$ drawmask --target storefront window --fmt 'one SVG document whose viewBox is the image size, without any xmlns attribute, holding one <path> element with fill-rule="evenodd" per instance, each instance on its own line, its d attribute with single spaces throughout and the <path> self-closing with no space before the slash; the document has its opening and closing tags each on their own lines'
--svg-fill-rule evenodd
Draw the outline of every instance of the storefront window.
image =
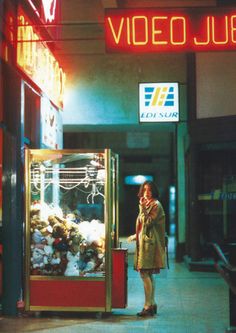
<svg viewBox="0 0 236 333">
<path fill-rule="evenodd" d="M 201 151 L 199 154 L 198 177 L 197 183 L 198 197 L 198 216 L 200 235 L 200 240 L 203 250 L 207 251 L 207 249 L 209 242 L 215 242 L 219 244 L 223 244 L 236 239 L 236 227 L 235 223 L 236 219 L 236 162 L 234 158 L 235 152 L 231 150 L 216 150 L 212 151 Z"/>
</svg>

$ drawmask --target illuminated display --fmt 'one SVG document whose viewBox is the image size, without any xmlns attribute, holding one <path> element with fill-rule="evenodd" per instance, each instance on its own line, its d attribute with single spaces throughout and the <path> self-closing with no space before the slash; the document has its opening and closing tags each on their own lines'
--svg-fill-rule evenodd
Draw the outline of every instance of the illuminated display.
<svg viewBox="0 0 236 333">
<path fill-rule="evenodd" d="M 55 0 L 42 0 L 43 9 L 44 11 L 45 21 L 50 23 L 54 21 L 55 19 L 56 9 L 57 1 Z"/>
<path fill-rule="evenodd" d="M 53 103 L 62 108 L 63 106 L 63 98 L 66 78 L 65 74 L 53 55 L 46 45 L 39 41 L 40 37 L 29 23 L 28 19 L 23 14 L 18 16 L 18 25 L 19 23 L 17 34 L 17 64 L 25 74 L 27 74 L 34 83 L 39 86 L 42 91 L 50 98 Z"/>
<path fill-rule="evenodd" d="M 139 83 L 139 122 L 179 122 L 179 100 L 178 83 Z"/>
<path fill-rule="evenodd" d="M 28 0 L 28 2 L 31 6 L 33 10 L 39 18 L 45 22 L 46 23 L 51 23 L 55 21 L 58 13 L 57 14 L 57 9 L 58 1 L 56 0 L 40 0 L 42 1 L 36 0 Z"/>
<path fill-rule="evenodd" d="M 212 9 L 210 13 L 206 10 L 201 9 L 192 11 L 170 10 L 163 11 L 158 9 L 139 9 L 135 10 L 131 9 L 107 9 L 105 16 L 105 28 L 106 48 L 108 52 L 148 52 L 189 51 L 195 52 L 199 51 L 220 50 L 236 50 L 236 10 L 232 11 L 224 11 L 221 7 L 220 12 L 216 10 Z"/>
</svg>

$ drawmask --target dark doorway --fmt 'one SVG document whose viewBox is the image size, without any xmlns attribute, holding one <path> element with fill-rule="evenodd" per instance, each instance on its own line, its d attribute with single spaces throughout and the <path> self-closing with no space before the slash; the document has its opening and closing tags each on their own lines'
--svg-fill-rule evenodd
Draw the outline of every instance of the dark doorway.
<svg viewBox="0 0 236 333">
<path fill-rule="evenodd" d="M 135 233 L 135 226 L 136 220 L 138 213 L 138 197 L 139 185 L 125 185 L 124 192 L 125 197 L 124 212 L 124 222 L 123 224 L 124 236 L 127 236 Z"/>
</svg>

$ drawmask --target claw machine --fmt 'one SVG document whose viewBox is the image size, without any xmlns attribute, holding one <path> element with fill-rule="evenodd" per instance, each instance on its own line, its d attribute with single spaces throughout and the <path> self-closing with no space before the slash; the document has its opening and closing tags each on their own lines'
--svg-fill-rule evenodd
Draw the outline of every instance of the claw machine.
<svg viewBox="0 0 236 333">
<path fill-rule="evenodd" d="M 27 149 L 25 164 L 25 217 L 26 221 L 25 254 L 25 309 L 29 311 L 87 311 L 110 312 L 113 306 L 113 300 L 115 307 L 125 307 L 127 296 L 127 268 L 127 256 L 125 250 L 118 249 L 118 156 L 108 149 L 102 150 L 59 150 Z M 118 290 L 112 291 L 113 287 L 118 285 Z"/>
</svg>

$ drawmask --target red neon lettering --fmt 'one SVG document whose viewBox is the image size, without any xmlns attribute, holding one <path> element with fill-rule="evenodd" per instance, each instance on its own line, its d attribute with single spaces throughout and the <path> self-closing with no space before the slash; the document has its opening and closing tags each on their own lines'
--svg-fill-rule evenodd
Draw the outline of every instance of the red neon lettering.
<svg viewBox="0 0 236 333">
<path fill-rule="evenodd" d="M 235 37 L 236 31 L 236 15 L 232 15 L 231 18 L 231 39 L 232 43 L 236 43 L 236 35 Z"/>
<path fill-rule="evenodd" d="M 167 41 L 165 40 L 156 40 L 156 35 L 158 39 L 158 37 L 163 34 L 163 30 L 157 28 L 157 23 L 163 23 L 165 22 L 160 22 L 161 20 L 165 21 L 167 20 L 167 16 L 154 16 L 152 19 L 152 44 L 155 45 L 162 45 L 167 44 Z"/>
<path fill-rule="evenodd" d="M 116 33 L 113 26 L 112 21 L 110 17 L 108 17 L 108 22 L 111 29 L 112 35 L 117 45 L 118 44 L 119 44 L 120 39 L 122 30 L 123 29 L 124 21 L 124 17 L 122 17 L 120 22 L 118 32 Z"/>
<path fill-rule="evenodd" d="M 182 45 L 186 43 L 186 19 L 183 17 L 172 17 L 170 23 L 170 40 L 171 44 L 176 45 Z M 174 29 L 175 23 L 179 24 L 180 23 L 182 25 L 182 40 L 178 41 L 174 41 L 174 32 L 177 31 L 181 31 L 180 29 Z M 178 22 L 179 20 L 180 22 Z"/>
<path fill-rule="evenodd" d="M 197 45 L 206 45 L 210 43 L 210 18 L 211 17 L 207 16 L 206 28 L 206 32 L 205 37 L 206 35 L 206 40 L 204 41 L 198 41 L 196 37 L 194 37 L 194 44 Z"/>
<path fill-rule="evenodd" d="M 131 44 L 130 31 L 130 19 L 128 16 L 127 21 L 127 42 L 129 46 Z"/>
<path fill-rule="evenodd" d="M 18 39 L 17 48 L 17 64 L 51 99 L 53 101 L 61 107 L 63 103 L 63 95 L 66 76 L 60 67 L 58 63 L 51 52 L 43 43 L 35 42 L 39 40 L 39 36 L 34 32 L 32 25 L 28 24 L 28 23 L 23 15 L 18 17 L 19 25 L 17 35 Z"/>
<path fill-rule="evenodd" d="M 215 34 L 216 36 L 216 29 L 215 20 L 214 16 L 211 17 L 212 27 L 212 40 L 214 44 L 224 44 L 228 43 L 229 39 L 228 28 L 228 18 L 226 15 L 224 18 L 224 27 L 221 28 L 221 31 L 225 31 L 225 40 L 220 41 L 216 41 Z"/>
<path fill-rule="evenodd" d="M 132 19 L 132 32 L 133 44 L 136 45 L 144 45 L 148 43 L 148 21 L 146 16 L 134 16 Z M 143 21 L 144 26 L 143 24 L 144 40 L 142 41 L 137 41 L 137 32 L 139 32 L 143 30 L 138 28 Z M 138 35 L 141 36 L 140 32 Z"/>
<path fill-rule="evenodd" d="M 144 11 L 140 9 L 136 10 L 114 10 L 114 17 L 113 10 L 109 9 L 109 15 L 105 17 L 106 40 L 107 51 L 136 52 L 154 52 L 185 51 L 199 51 L 233 49 L 236 50 L 236 12 L 232 13 L 220 14 L 214 9 L 211 13 L 202 15 L 202 11 L 194 13 L 190 10 L 190 12 L 185 11 L 173 16 L 173 12 L 167 13 L 167 11 L 153 10 L 149 9 Z"/>
</svg>

